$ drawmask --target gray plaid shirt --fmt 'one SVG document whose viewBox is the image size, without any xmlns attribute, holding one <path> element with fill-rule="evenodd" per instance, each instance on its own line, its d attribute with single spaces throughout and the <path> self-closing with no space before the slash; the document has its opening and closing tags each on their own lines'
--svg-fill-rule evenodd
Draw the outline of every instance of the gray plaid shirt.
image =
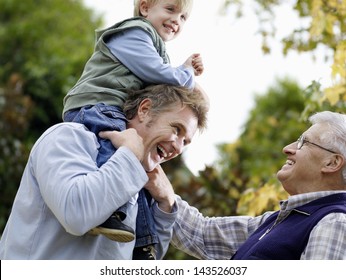
<svg viewBox="0 0 346 280">
<path fill-rule="evenodd" d="M 179 249 L 199 259 L 218 259 L 216 260 L 230 259 L 235 252 L 245 241 L 273 212 L 267 212 L 262 215 L 254 217 L 248 216 L 209 217 L 205 217 L 195 208 L 189 205 L 179 197 L 177 197 L 178 213 L 173 233 L 172 244 Z M 301 257 L 302 260 L 311 259 L 325 260 L 338 259 L 346 260 L 346 214 L 342 213 L 331 213 L 321 219 L 311 232 L 307 246 Z M 322 192 L 307 193 L 291 196 L 286 200 L 280 202 L 280 211 L 276 223 L 278 223 L 287 217 L 291 210 L 307 203 L 313 200 L 342 191 L 324 191 Z"/>
</svg>

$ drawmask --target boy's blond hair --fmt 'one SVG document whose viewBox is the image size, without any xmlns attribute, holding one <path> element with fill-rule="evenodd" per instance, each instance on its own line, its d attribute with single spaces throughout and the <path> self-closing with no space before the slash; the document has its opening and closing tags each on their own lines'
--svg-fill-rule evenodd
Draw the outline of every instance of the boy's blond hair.
<svg viewBox="0 0 346 280">
<path fill-rule="evenodd" d="M 192 8 L 193 0 L 176 0 L 176 3 L 178 7 L 179 8 L 183 11 L 187 11 L 189 15 Z M 134 0 L 134 16 L 143 16 L 140 12 L 140 2 L 143 1 L 143 0 Z M 153 6 L 154 5 L 161 0 L 144 0 L 145 1 L 147 2 L 149 7 Z"/>
</svg>

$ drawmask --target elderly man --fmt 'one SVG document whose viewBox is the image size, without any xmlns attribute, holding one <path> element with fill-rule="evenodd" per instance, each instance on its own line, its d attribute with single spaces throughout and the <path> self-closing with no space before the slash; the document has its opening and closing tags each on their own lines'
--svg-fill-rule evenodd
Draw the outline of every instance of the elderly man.
<svg viewBox="0 0 346 280">
<path fill-rule="evenodd" d="M 32 150 L 8 221 L 0 242 L 0 259 L 131 259 L 135 241 L 125 243 L 115 242 L 102 235 L 95 236 L 88 234 L 89 230 L 103 222 L 120 206 L 129 201 L 130 207 L 124 223 L 134 228 L 136 224 L 138 192 L 145 186 L 148 180 L 147 173 L 163 162 L 171 159 L 182 153 L 183 148 L 190 143 L 197 129 L 203 129 L 206 125 L 206 116 L 208 105 L 198 92 L 191 91 L 185 88 L 162 85 L 158 85 L 130 94 L 123 110 L 128 118 L 128 129 L 122 132 L 114 131 L 102 132 L 100 136 L 110 140 L 118 149 L 102 167 L 97 167 L 96 160 L 99 144 L 95 134 L 89 131 L 84 125 L 75 123 L 61 123 L 50 128 L 39 138 Z M 159 238 L 157 253 L 158 258 L 162 258 L 169 244 L 173 224 L 176 216 L 175 196 L 168 192 L 153 196 L 156 201 L 151 208 Z"/>
<path fill-rule="evenodd" d="M 278 171 L 277 176 L 283 187 L 290 195 L 289 199 L 280 203 L 280 211 L 274 212 L 268 212 L 256 217 L 242 216 L 206 218 L 195 208 L 190 206 L 178 197 L 178 216 L 175 223 L 172 244 L 179 249 L 199 259 L 265 259 L 269 260 L 316 259 L 346 259 L 346 170 L 345 166 L 346 150 L 346 115 L 326 111 L 313 115 L 310 119 L 313 125 L 295 142 L 283 148 L 283 152 L 287 155 L 287 159 L 283 167 Z M 160 168 L 152 175 L 150 186 L 152 192 L 156 191 L 156 187 L 171 189 L 170 185 Z"/>
</svg>

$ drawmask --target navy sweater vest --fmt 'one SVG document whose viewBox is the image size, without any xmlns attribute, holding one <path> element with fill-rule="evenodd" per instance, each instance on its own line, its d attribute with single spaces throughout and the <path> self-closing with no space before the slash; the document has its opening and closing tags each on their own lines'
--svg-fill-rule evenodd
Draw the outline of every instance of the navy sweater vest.
<svg viewBox="0 0 346 280">
<path fill-rule="evenodd" d="M 277 217 L 279 212 L 273 213 L 247 240 L 238 250 L 232 259 L 239 260 L 299 260 L 305 248 L 309 238 L 310 233 L 316 224 L 325 216 L 330 213 L 341 212 L 346 213 L 346 193 L 340 193 L 327 196 L 310 202 L 293 210 L 283 221 L 271 228 Z"/>
</svg>

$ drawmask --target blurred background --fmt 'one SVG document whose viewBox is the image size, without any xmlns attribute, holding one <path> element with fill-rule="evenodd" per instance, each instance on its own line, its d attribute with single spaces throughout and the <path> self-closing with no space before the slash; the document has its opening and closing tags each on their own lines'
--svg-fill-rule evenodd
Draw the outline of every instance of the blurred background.
<svg viewBox="0 0 346 280">
<path fill-rule="evenodd" d="M 193 10 L 181 36 L 166 45 L 173 65 L 181 65 L 191 53 L 201 53 L 206 71 L 196 80 L 206 89 L 211 101 L 208 130 L 196 136 L 191 146 L 179 157 L 163 166 L 174 186 L 176 192 L 207 216 L 246 214 L 254 215 L 277 207 L 278 201 L 286 196 L 274 176 L 286 160 L 281 149 L 295 140 L 307 127 L 307 117 L 316 111 L 327 110 L 345 112 L 346 74 L 346 0 L 195 0 Z M 48 127 L 61 121 L 62 103 L 63 97 L 79 78 L 85 63 L 92 53 L 95 39 L 94 30 L 109 26 L 132 15 L 133 0 L 44 0 L 0 0 L 0 234 L 6 222 L 29 154 L 33 144 Z M 171 247 L 166 259 L 186 259 L 191 258 Z"/>
</svg>

